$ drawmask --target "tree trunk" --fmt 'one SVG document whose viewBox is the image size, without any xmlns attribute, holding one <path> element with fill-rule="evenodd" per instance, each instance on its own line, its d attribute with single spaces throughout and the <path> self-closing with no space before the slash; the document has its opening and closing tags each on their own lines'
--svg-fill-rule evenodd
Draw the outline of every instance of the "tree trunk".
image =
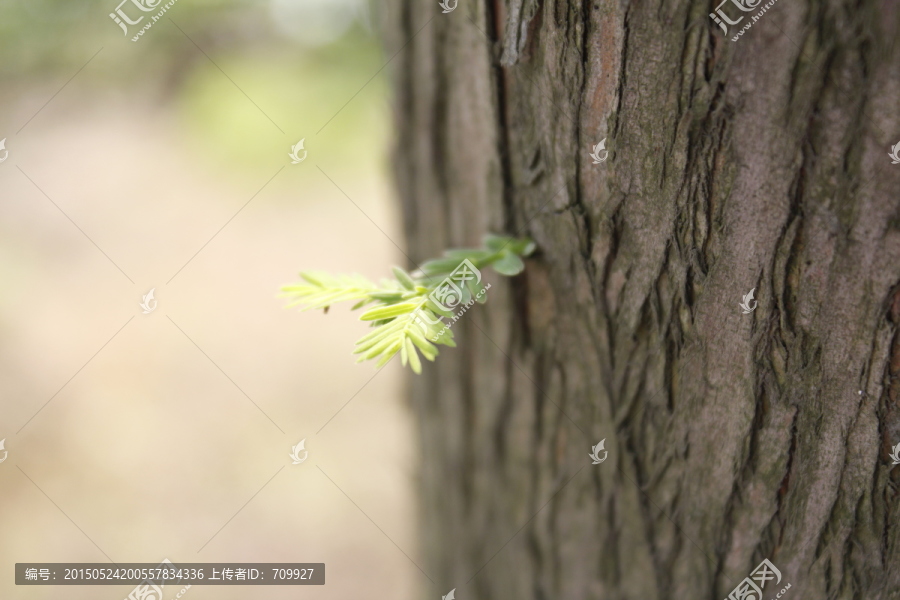
<svg viewBox="0 0 900 600">
<path fill-rule="evenodd" d="M 523 274 L 511 280 L 485 272 L 492 284 L 486 305 L 476 305 L 455 326 L 458 348 L 448 349 L 411 384 L 420 428 L 424 582 L 430 599 L 455 590 L 457 600 L 724 599 L 765 558 L 779 569 L 782 581 L 767 583 L 762 597 L 773 598 L 789 583 L 786 599 L 900 599 L 900 471 L 887 455 L 900 439 L 900 172 L 887 155 L 900 136 L 897 99 L 900 95 L 900 9 L 892 2 L 780 0 L 753 22 L 764 3 L 745 13 L 728 3 L 728 37 L 710 17 L 715 3 L 691 1 L 460 0 L 457 10 L 443 14 L 437 0 L 392 0 L 387 15 L 388 46 L 396 81 L 397 133 L 396 167 L 410 257 L 415 264 L 453 247 L 476 246 L 485 232 L 528 235 L 539 247 Z M 609 459 L 595 466 L 588 454 L 604 438 Z M 738 303 L 753 288 L 759 307 L 745 315 Z M 596 165 L 589 153 L 604 138 L 609 159 Z M 732 37 L 750 21 L 754 25 L 733 43 Z"/>
</svg>

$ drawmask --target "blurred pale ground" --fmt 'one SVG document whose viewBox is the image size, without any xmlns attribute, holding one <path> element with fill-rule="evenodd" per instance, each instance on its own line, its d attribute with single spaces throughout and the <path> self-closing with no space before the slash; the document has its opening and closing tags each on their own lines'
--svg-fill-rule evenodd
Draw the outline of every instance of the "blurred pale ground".
<svg viewBox="0 0 900 600">
<path fill-rule="evenodd" d="M 302 40 L 305 17 L 290 31 L 292 1 L 227 3 L 180 1 L 167 14 L 216 62 L 221 71 L 170 22 L 163 19 L 133 44 L 107 16 L 117 2 L 3 2 L 0 9 L 3 86 L 0 90 L 0 135 L 11 155 L 0 167 L 0 428 L 10 458 L 0 465 L 0 600 L 120 600 L 134 587 L 15 587 L 13 572 L 15 562 L 107 562 L 106 554 L 117 562 L 325 562 L 326 586 L 242 587 L 194 586 L 185 599 L 344 599 L 375 594 L 397 600 L 417 597 L 427 581 L 404 554 L 416 558 L 412 419 L 402 396 L 400 365 L 392 364 L 376 376 L 372 363 L 356 365 L 349 351 L 366 328 L 344 306 L 326 315 L 285 310 L 277 288 L 308 268 L 381 277 L 403 258 L 388 237 L 402 244 L 386 163 L 391 121 L 386 70 L 362 88 L 385 60 L 372 34 L 357 19 L 342 36 L 342 24 L 316 24 L 317 48 Z M 294 467 L 289 449 L 305 437 L 310 459 Z M 303 137 L 309 156 L 293 166 L 286 153 Z M 26 127 L 22 127 L 100 47 L 101 51 Z M 140 297 L 155 286 L 158 309 L 141 315 Z M 359 208 L 331 183 L 320 169 L 336 182 Z M 59 390 L 19 434 L 18 430 Z M 168 586 L 166 600 L 180 589 Z"/>
</svg>

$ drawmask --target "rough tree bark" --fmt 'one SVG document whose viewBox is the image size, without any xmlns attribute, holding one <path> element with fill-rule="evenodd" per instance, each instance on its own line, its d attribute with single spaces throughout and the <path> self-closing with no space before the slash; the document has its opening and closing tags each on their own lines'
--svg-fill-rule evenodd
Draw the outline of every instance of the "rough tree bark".
<svg viewBox="0 0 900 600">
<path fill-rule="evenodd" d="M 410 256 L 416 263 L 452 247 L 478 245 L 484 232 L 530 235 L 539 245 L 524 274 L 512 280 L 493 277 L 489 298 L 454 326 L 459 341 L 410 385 L 421 429 L 423 570 L 433 582 L 428 598 L 455 589 L 458 600 L 722 599 L 765 557 L 782 571 L 782 585 L 764 590 L 771 599 L 788 582 L 787 599 L 900 599 L 900 471 L 887 456 L 900 439 L 900 173 L 886 154 L 899 137 L 900 49 L 896 43 L 900 10 L 896 1 L 780 0 L 735 43 L 725 37 L 709 16 L 715 3 L 694 1 L 459 0 L 458 9 L 443 15 L 437 0 L 392 0 L 388 8 L 388 46 L 396 79 L 397 131 L 396 169 Z M 610 459 L 593 466 L 587 453 L 605 437 Z M 588 152 L 605 137 L 609 159 L 594 165 Z M 745 315 L 737 304 L 754 287 L 759 308 Z"/>
</svg>

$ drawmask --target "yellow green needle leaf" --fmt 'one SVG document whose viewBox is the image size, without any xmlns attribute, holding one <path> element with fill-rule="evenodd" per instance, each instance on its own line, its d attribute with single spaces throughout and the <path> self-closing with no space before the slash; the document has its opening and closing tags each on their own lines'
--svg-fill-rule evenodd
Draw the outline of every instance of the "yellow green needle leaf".
<svg viewBox="0 0 900 600">
<path fill-rule="evenodd" d="M 369 310 L 364 313 L 360 316 L 360 320 L 367 321 L 382 320 L 410 313 L 419 307 L 421 303 L 403 303 L 401 304 L 394 304 Z"/>
<path fill-rule="evenodd" d="M 411 340 L 407 338 L 404 345 L 404 349 L 409 358 L 409 362 L 411 367 L 416 374 L 421 374 L 421 363 L 416 350 Z"/>
</svg>

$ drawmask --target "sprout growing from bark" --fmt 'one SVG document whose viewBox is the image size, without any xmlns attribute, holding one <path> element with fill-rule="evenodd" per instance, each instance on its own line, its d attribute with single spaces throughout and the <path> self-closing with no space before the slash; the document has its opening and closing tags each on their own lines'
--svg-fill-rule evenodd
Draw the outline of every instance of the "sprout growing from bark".
<svg viewBox="0 0 900 600">
<path fill-rule="evenodd" d="M 334 275 L 318 272 L 300 272 L 303 281 L 282 287 L 283 296 L 292 300 L 286 307 L 300 306 L 303 310 L 322 309 L 326 312 L 332 304 L 345 301 L 357 301 L 352 310 L 368 307 L 359 320 L 370 322 L 374 330 L 358 340 L 354 352 L 360 355 L 359 362 L 378 359 L 377 366 L 383 366 L 399 352 L 404 366 L 408 363 L 414 372 L 421 373 L 420 354 L 432 362 L 438 354 L 437 345 L 455 346 L 450 325 L 441 318 L 456 320 L 461 313 L 454 314 L 453 308 L 484 302 L 490 284 L 484 285 L 479 269 L 490 267 L 501 275 L 514 276 L 525 270 L 522 258 L 531 255 L 535 246 L 531 240 L 488 235 L 481 249 L 457 249 L 446 251 L 443 257 L 427 261 L 411 274 L 398 267 L 393 268 L 394 279 L 385 279 L 376 284 L 359 275 Z"/>
</svg>

